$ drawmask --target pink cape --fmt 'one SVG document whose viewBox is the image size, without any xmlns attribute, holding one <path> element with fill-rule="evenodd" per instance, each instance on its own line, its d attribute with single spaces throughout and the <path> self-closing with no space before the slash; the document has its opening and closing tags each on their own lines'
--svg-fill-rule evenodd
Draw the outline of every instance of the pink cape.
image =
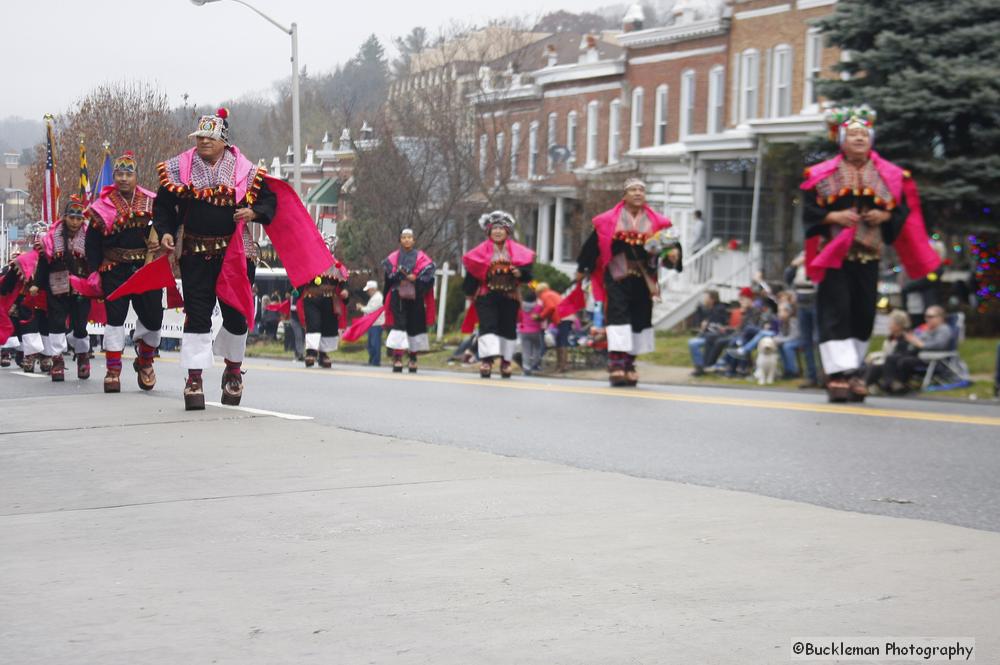
<svg viewBox="0 0 1000 665">
<path fill-rule="evenodd" d="M 591 286 L 596 302 L 606 302 L 607 296 L 604 285 L 604 274 L 605 268 L 612 258 L 612 247 L 614 232 L 626 202 L 622 201 L 613 208 L 593 218 L 592 222 L 598 238 L 599 255 L 594 269 L 591 275 Z M 672 226 L 672 222 L 664 216 L 658 214 L 647 205 L 644 210 L 652 225 L 653 233 Z"/>
<path fill-rule="evenodd" d="M 21 293 L 25 280 L 30 280 L 34 275 L 37 268 L 39 257 L 37 251 L 33 250 L 20 254 L 15 260 L 16 268 L 25 279 L 19 279 L 10 293 L 0 296 L 0 344 L 5 343 L 14 331 L 14 326 L 9 316 L 9 310 Z"/>
<path fill-rule="evenodd" d="M 276 213 L 264 229 L 281 258 L 291 284 L 305 284 L 337 264 L 308 212 L 291 186 L 279 179 L 265 176 L 266 183 L 277 199 Z M 246 267 L 246 254 L 243 242 L 243 223 L 237 228 L 227 249 L 216 287 L 217 297 L 242 313 L 251 326 L 254 320 L 254 301 Z M 237 157 L 237 200 L 246 195 L 245 179 L 252 165 L 236 148 L 232 148 Z M 181 177 L 189 184 L 191 161 L 194 151 L 181 154 Z M 144 290 L 176 286 L 172 274 L 168 281 L 165 274 L 157 271 L 159 281 L 146 286 Z M 140 270 L 127 281 L 116 293 L 138 277 Z"/>
<path fill-rule="evenodd" d="M 481 282 L 485 281 L 487 272 L 493 257 L 493 243 L 491 239 L 487 239 L 463 256 L 463 264 L 471 275 Z M 521 267 L 530 265 L 534 260 L 534 252 L 513 240 L 508 238 L 506 247 L 514 266 Z"/>
<path fill-rule="evenodd" d="M 906 175 L 903 169 L 883 158 L 874 149 L 870 154 L 871 160 L 896 201 L 905 200 L 910 212 L 893 245 L 910 279 L 921 279 L 940 266 L 941 260 L 929 243 L 917 188 L 914 180 Z M 808 237 L 805 247 L 807 274 L 810 280 L 818 284 L 824 279 L 826 270 L 841 268 L 854 240 L 855 228 L 848 228 L 840 232 L 820 250 L 821 236 Z M 835 171 L 843 159 L 843 154 L 809 168 L 807 178 L 800 187 L 804 192 L 810 190 Z"/>
<path fill-rule="evenodd" d="M 110 185 L 103 188 L 96 199 L 90 204 L 89 209 L 96 213 L 108 228 L 112 228 L 117 219 L 118 213 L 117 209 L 110 200 L 110 194 L 117 189 L 115 185 Z M 145 196 L 152 200 L 155 200 L 156 194 L 141 187 L 137 187 Z"/>
<path fill-rule="evenodd" d="M 385 315 L 385 325 L 391 327 L 393 323 L 391 304 L 392 293 L 390 289 L 386 294 L 383 306 L 355 320 L 342 334 L 342 340 L 346 342 L 352 342 L 357 340 L 370 329 L 381 315 Z M 432 288 L 426 292 L 424 297 L 425 309 L 425 321 L 428 326 L 432 326 L 436 319 L 436 306 Z M 419 251 L 414 268 L 414 274 L 418 274 L 433 262 L 423 251 Z M 395 250 L 386 258 L 394 270 L 398 269 L 399 250 Z"/>
</svg>

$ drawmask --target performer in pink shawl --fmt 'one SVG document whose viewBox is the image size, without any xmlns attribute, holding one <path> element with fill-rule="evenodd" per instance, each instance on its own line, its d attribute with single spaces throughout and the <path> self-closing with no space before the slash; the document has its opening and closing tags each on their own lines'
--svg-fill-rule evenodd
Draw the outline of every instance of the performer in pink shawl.
<svg viewBox="0 0 1000 665">
<path fill-rule="evenodd" d="M 408 354 L 408 371 L 416 374 L 418 367 L 418 354 L 429 352 L 428 326 L 433 323 L 435 316 L 433 289 L 435 265 L 430 257 L 422 251 L 414 248 L 415 238 L 413 229 L 404 229 L 400 236 L 400 248 L 389 255 L 382 263 L 385 275 L 384 291 L 386 295 L 386 324 L 390 329 L 386 344 L 393 354 L 393 372 L 402 372 L 404 354 Z"/>
<path fill-rule="evenodd" d="M 618 205 L 593 219 L 594 230 L 584 244 L 578 258 L 577 282 L 589 273 L 595 301 L 605 304 L 609 379 L 612 386 L 635 386 L 639 382 L 635 364 L 635 356 L 655 350 L 652 320 L 653 298 L 659 295 L 658 277 L 659 255 L 646 244 L 657 240 L 658 234 L 671 226 L 670 220 L 656 213 L 646 204 L 646 185 L 636 177 L 625 182 L 623 199 Z M 681 248 L 675 244 L 665 251 L 665 260 L 671 267 L 680 268 Z"/>
<path fill-rule="evenodd" d="M 71 323 L 72 343 L 77 361 L 77 377 L 86 380 L 90 375 L 90 347 L 87 326 L 91 300 L 82 291 L 95 296 L 88 288 L 86 281 L 91 274 L 86 257 L 86 227 L 83 203 L 74 196 L 64 209 L 62 217 L 54 223 L 43 238 L 35 280 L 45 290 L 49 324 L 49 340 L 52 351 L 52 367 L 49 373 L 53 382 L 63 382 L 65 377 L 64 352 L 68 349 L 67 320 Z"/>
<path fill-rule="evenodd" d="M 242 369 L 249 322 L 254 320 L 254 301 L 251 289 L 257 255 L 256 246 L 250 239 L 247 223 L 262 223 L 286 269 L 291 284 L 304 284 L 330 269 L 335 262 L 295 191 L 283 181 L 266 176 L 265 170 L 252 164 L 229 140 L 228 111 L 220 108 L 215 115 L 202 116 L 194 133 L 197 146 L 158 165 L 160 184 L 154 206 L 154 223 L 164 250 L 173 251 L 176 243 L 181 246 L 180 268 L 186 317 L 182 341 L 181 366 L 189 372 L 184 391 L 186 409 L 204 409 L 203 370 L 212 366 L 214 353 L 224 356 L 226 366 L 222 376 L 222 403 L 230 405 L 240 404 L 243 391 Z M 222 314 L 222 327 L 213 343 L 211 316 L 217 297 Z"/>
<path fill-rule="evenodd" d="M 105 187 L 87 210 L 89 225 L 87 236 L 87 254 L 91 269 L 99 273 L 100 289 L 105 299 L 136 273 L 160 246 L 156 233 L 151 227 L 155 194 L 138 185 L 137 163 L 133 151 L 126 151 L 113 161 L 113 184 Z M 131 304 L 137 316 L 133 338 L 138 356 L 133 364 L 139 389 L 152 390 L 156 382 L 153 361 L 160 343 L 163 314 L 163 289 L 152 288 L 117 300 L 105 300 L 107 321 L 104 330 L 103 345 L 106 361 L 106 373 L 103 386 L 105 393 L 119 393 L 121 389 L 122 354 L 126 344 L 125 321 Z"/>
<path fill-rule="evenodd" d="M 296 289 L 299 298 L 297 310 L 305 330 L 304 341 L 305 350 L 304 363 L 307 368 L 317 363 L 323 368 L 332 368 L 332 361 L 329 354 L 339 349 L 340 330 L 347 325 L 346 303 L 349 299 L 348 280 L 350 273 L 346 266 L 334 257 L 334 263 L 325 271 L 306 284 L 298 285 Z M 332 255 L 336 245 L 336 237 L 326 239 Z"/>
<path fill-rule="evenodd" d="M 44 349 L 42 337 L 39 333 L 39 319 L 36 305 L 41 306 L 44 300 L 44 291 L 39 291 L 35 279 L 39 253 L 35 250 L 22 253 L 15 247 L 12 251 L 11 262 L 0 271 L 0 342 L 7 353 L 12 354 L 16 363 L 26 373 L 33 373 L 40 355 Z M 4 357 L 5 363 L 0 363 L 4 367 L 10 366 L 10 355 Z"/>
<path fill-rule="evenodd" d="M 501 378 L 511 378 L 511 362 L 516 345 L 518 316 L 520 311 L 520 285 L 530 282 L 534 252 L 513 240 L 512 235 L 516 221 L 508 212 L 497 210 L 482 216 L 478 222 L 489 237 L 462 257 L 466 272 L 463 288 L 479 322 L 478 354 L 481 361 L 480 374 L 482 378 L 490 378 L 495 358 L 500 357 Z"/>
<path fill-rule="evenodd" d="M 875 112 L 866 106 L 832 110 L 827 116 L 828 125 L 841 146 L 841 155 L 807 169 L 803 185 L 807 275 L 817 284 L 817 309 L 821 359 L 827 378 L 827 390 L 830 401 L 863 401 L 867 394 L 863 364 L 875 319 L 879 265 L 885 246 L 892 243 L 910 278 L 919 279 L 940 267 L 940 259 L 930 246 L 924 225 L 917 190 L 909 172 L 882 158 L 873 149 Z"/>
</svg>

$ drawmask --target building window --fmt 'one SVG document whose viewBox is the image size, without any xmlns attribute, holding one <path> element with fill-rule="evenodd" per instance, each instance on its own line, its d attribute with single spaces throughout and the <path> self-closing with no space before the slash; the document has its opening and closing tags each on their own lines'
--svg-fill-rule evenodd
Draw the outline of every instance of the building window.
<svg viewBox="0 0 1000 665">
<path fill-rule="evenodd" d="M 567 116 L 566 139 L 566 146 L 570 153 L 568 161 L 568 168 L 572 168 L 575 165 L 577 157 L 577 137 L 578 117 L 576 111 L 572 111 Z"/>
<path fill-rule="evenodd" d="M 822 69 L 822 37 L 818 28 L 810 28 L 807 33 L 805 45 L 805 80 L 803 106 L 807 108 L 814 107 L 818 101 L 818 97 L 816 89 L 816 82 L 820 77 Z"/>
<path fill-rule="evenodd" d="M 707 133 L 719 133 L 723 131 L 724 107 L 724 94 L 725 76 L 724 67 L 720 65 L 711 69 L 709 75 L 709 97 L 708 120 Z"/>
<path fill-rule="evenodd" d="M 498 186 L 502 180 L 502 167 L 504 163 L 505 145 L 505 132 L 497 132 L 495 139 L 495 148 L 496 152 L 495 163 L 495 181 Z"/>
<path fill-rule="evenodd" d="M 621 104 L 620 100 L 616 99 L 609 104 L 609 127 L 608 150 L 608 164 L 615 163 L 619 160 L 620 138 L 620 110 Z"/>
<path fill-rule="evenodd" d="M 668 113 L 668 105 L 669 87 L 666 85 L 661 85 L 656 88 L 655 107 L 655 124 L 654 145 L 659 146 L 667 143 Z"/>
<path fill-rule="evenodd" d="M 479 147 L 479 174 L 481 179 L 485 179 L 486 173 L 488 154 L 488 137 L 485 133 L 480 136 Z"/>
<path fill-rule="evenodd" d="M 537 177 L 537 172 L 539 152 L 538 132 L 539 126 L 537 122 L 532 122 L 529 129 L 529 152 L 528 175 L 529 179 Z"/>
<path fill-rule="evenodd" d="M 555 169 L 555 165 L 552 156 L 552 149 L 556 144 L 558 125 L 558 117 L 556 113 L 550 113 L 548 117 L 547 132 L 547 169 L 549 173 L 553 173 Z"/>
<path fill-rule="evenodd" d="M 680 117 L 680 135 L 682 139 L 693 133 L 694 127 L 695 87 L 695 72 L 692 70 L 688 70 L 682 73 L 681 82 Z"/>
<path fill-rule="evenodd" d="M 791 93 L 792 71 L 792 60 L 793 52 L 791 47 L 787 45 L 780 45 L 774 49 L 772 64 L 773 69 L 772 76 L 773 83 L 772 88 L 771 117 L 786 117 L 791 115 Z"/>
<path fill-rule="evenodd" d="M 510 171 L 510 176 L 512 180 L 519 177 L 518 161 L 521 136 L 521 127 L 520 123 L 514 123 L 511 128 L 511 143 L 510 150 L 511 154 Z"/>
<path fill-rule="evenodd" d="M 630 150 L 635 150 L 641 147 L 641 135 L 643 124 L 643 114 L 644 92 L 641 87 L 633 90 L 632 97 L 630 143 Z"/>
<path fill-rule="evenodd" d="M 759 53 L 752 49 L 743 52 L 741 60 L 740 107 L 739 121 L 744 122 L 757 117 L 758 108 L 759 72 Z"/>
<path fill-rule="evenodd" d="M 736 239 L 749 246 L 750 237 L 753 197 L 753 189 L 739 189 L 713 188 L 708 191 L 710 227 L 710 236 L 728 240 Z M 774 226 L 767 224 L 760 224 L 757 230 L 758 235 L 756 241 L 768 246 L 772 243 L 774 235 Z M 762 196 L 760 203 L 760 219 L 767 219 L 774 214 L 773 202 L 770 197 Z"/>
<path fill-rule="evenodd" d="M 589 169 L 597 164 L 598 135 L 599 125 L 599 121 L 598 114 L 599 106 L 597 101 L 592 101 L 588 103 L 587 112 L 587 134 L 586 157 L 586 165 Z"/>
</svg>

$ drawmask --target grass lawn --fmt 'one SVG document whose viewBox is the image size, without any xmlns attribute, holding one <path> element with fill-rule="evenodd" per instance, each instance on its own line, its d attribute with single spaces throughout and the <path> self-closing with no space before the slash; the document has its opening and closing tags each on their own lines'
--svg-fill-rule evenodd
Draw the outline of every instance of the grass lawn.
<svg viewBox="0 0 1000 665">
<path fill-rule="evenodd" d="M 948 391 L 922 393 L 927 398 L 989 399 L 993 397 L 993 375 L 999 337 L 965 339 L 960 348 L 962 359 L 967 363 L 975 383 L 967 388 Z M 690 358 L 687 343 L 689 336 L 675 333 L 657 332 L 655 351 L 643 357 L 644 361 L 661 365 L 690 368 Z M 430 353 L 420 357 L 421 366 L 431 368 L 447 368 L 447 359 L 462 338 L 460 332 L 447 333 L 441 343 L 432 341 Z M 336 362 L 362 365 L 368 363 L 365 339 L 354 343 L 342 345 L 340 349 L 332 355 Z M 259 342 L 248 347 L 247 355 L 251 357 L 274 357 L 293 359 L 293 353 L 284 351 L 283 342 Z M 692 379 L 692 383 L 722 385 L 757 386 L 745 378 L 730 378 L 709 374 L 698 379 Z M 774 387 L 795 388 L 800 380 L 775 381 Z M 871 349 L 881 349 L 883 338 L 872 338 Z M 383 355 L 383 365 L 388 362 Z"/>
</svg>

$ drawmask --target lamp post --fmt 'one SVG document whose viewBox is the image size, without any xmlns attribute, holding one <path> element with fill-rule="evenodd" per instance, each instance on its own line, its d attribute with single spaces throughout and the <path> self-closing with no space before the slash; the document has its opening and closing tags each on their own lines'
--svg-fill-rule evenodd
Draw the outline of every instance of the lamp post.
<svg viewBox="0 0 1000 665">
<path fill-rule="evenodd" d="M 298 43 L 297 23 L 292 22 L 290 28 L 287 28 L 248 3 L 243 0 L 231 0 L 247 7 L 291 37 L 292 88 L 293 156 L 293 186 L 298 194 L 302 196 L 301 179 L 301 164 L 300 111 L 299 88 Z M 222 0 L 190 0 L 194 5 L 199 6 L 214 2 L 218 2 Z"/>
</svg>

